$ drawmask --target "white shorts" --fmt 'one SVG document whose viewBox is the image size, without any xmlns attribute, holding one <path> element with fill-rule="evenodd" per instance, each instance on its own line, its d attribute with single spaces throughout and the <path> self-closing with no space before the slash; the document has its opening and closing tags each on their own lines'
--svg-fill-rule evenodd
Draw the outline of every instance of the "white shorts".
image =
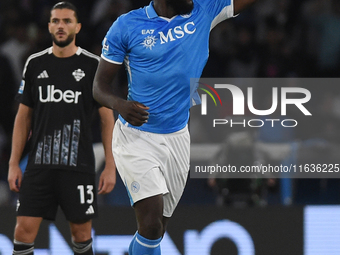
<svg viewBox="0 0 340 255">
<path fill-rule="evenodd" d="M 127 189 L 131 204 L 132 205 L 140 200 L 157 195 L 163 194 L 163 200 L 164 204 L 163 213 L 164 217 L 170 217 L 174 211 L 182 195 L 188 176 L 190 156 L 190 136 L 187 127 L 174 133 L 166 134 L 159 134 L 142 131 L 126 126 L 118 119 L 115 125 L 113 133 L 112 149 L 118 171 Z"/>
</svg>

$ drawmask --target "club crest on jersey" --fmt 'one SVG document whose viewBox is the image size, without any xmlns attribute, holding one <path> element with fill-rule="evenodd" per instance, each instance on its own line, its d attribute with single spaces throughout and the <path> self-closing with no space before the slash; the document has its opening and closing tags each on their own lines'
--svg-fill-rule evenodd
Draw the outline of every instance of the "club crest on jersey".
<svg viewBox="0 0 340 255">
<path fill-rule="evenodd" d="M 145 48 L 149 48 L 151 51 L 153 46 L 154 47 L 156 43 L 157 38 L 154 36 L 150 36 L 152 35 L 148 36 L 144 39 L 144 40 L 142 44 Z"/>
<path fill-rule="evenodd" d="M 134 193 L 138 193 L 138 192 L 140 189 L 140 184 L 138 182 L 134 181 L 131 183 L 131 191 Z"/>
<path fill-rule="evenodd" d="M 85 72 L 83 70 L 79 69 L 75 70 L 72 74 L 78 83 L 84 76 L 85 78 Z"/>
</svg>

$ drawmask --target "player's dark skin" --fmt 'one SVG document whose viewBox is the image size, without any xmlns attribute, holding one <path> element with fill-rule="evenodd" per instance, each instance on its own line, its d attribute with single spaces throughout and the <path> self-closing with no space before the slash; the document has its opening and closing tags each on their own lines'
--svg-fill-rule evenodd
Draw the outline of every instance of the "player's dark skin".
<svg viewBox="0 0 340 255">
<path fill-rule="evenodd" d="M 121 67 L 121 65 L 114 64 L 102 59 L 101 58 L 94 81 L 93 91 L 94 97 L 99 103 L 109 108 L 117 110 L 126 121 L 135 126 L 140 126 L 147 122 L 149 114 L 148 111 L 149 107 L 135 101 L 128 101 L 113 94 L 111 86 L 113 80 Z M 144 199 L 135 203 L 134 208 L 137 221 L 139 234 L 148 239 L 157 239 L 163 235 L 164 235 L 169 218 L 163 216 L 163 195 L 160 194 L 155 196 Z M 193 5 L 192 0 L 154 0 L 154 8 L 158 15 L 163 17 L 170 18 L 176 15 L 185 14 L 181 10 L 182 6 L 185 9 Z M 257 0 L 234 0 L 234 14 L 236 15 L 256 1 Z"/>
</svg>

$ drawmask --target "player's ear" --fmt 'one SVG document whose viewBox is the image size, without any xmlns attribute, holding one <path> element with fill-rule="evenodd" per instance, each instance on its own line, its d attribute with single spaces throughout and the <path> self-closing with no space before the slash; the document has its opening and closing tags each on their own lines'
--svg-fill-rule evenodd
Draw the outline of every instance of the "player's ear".
<svg viewBox="0 0 340 255">
<path fill-rule="evenodd" d="M 82 27 L 81 23 L 77 23 L 76 30 L 76 34 L 78 34 L 81 29 L 81 25 Z"/>
</svg>

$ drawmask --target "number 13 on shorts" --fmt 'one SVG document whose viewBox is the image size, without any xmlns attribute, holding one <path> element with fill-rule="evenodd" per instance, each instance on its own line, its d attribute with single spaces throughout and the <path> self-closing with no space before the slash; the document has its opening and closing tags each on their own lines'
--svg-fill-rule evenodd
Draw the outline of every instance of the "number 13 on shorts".
<svg viewBox="0 0 340 255">
<path fill-rule="evenodd" d="M 78 185 L 77 188 L 79 191 L 80 199 L 80 203 L 83 204 L 85 203 L 85 195 L 86 197 L 86 203 L 88 204 L 92 204 L 94 200 L 93 185 L 86 185 L 86 196 L 85 193 L 85 185 Z"/>
</svg>

